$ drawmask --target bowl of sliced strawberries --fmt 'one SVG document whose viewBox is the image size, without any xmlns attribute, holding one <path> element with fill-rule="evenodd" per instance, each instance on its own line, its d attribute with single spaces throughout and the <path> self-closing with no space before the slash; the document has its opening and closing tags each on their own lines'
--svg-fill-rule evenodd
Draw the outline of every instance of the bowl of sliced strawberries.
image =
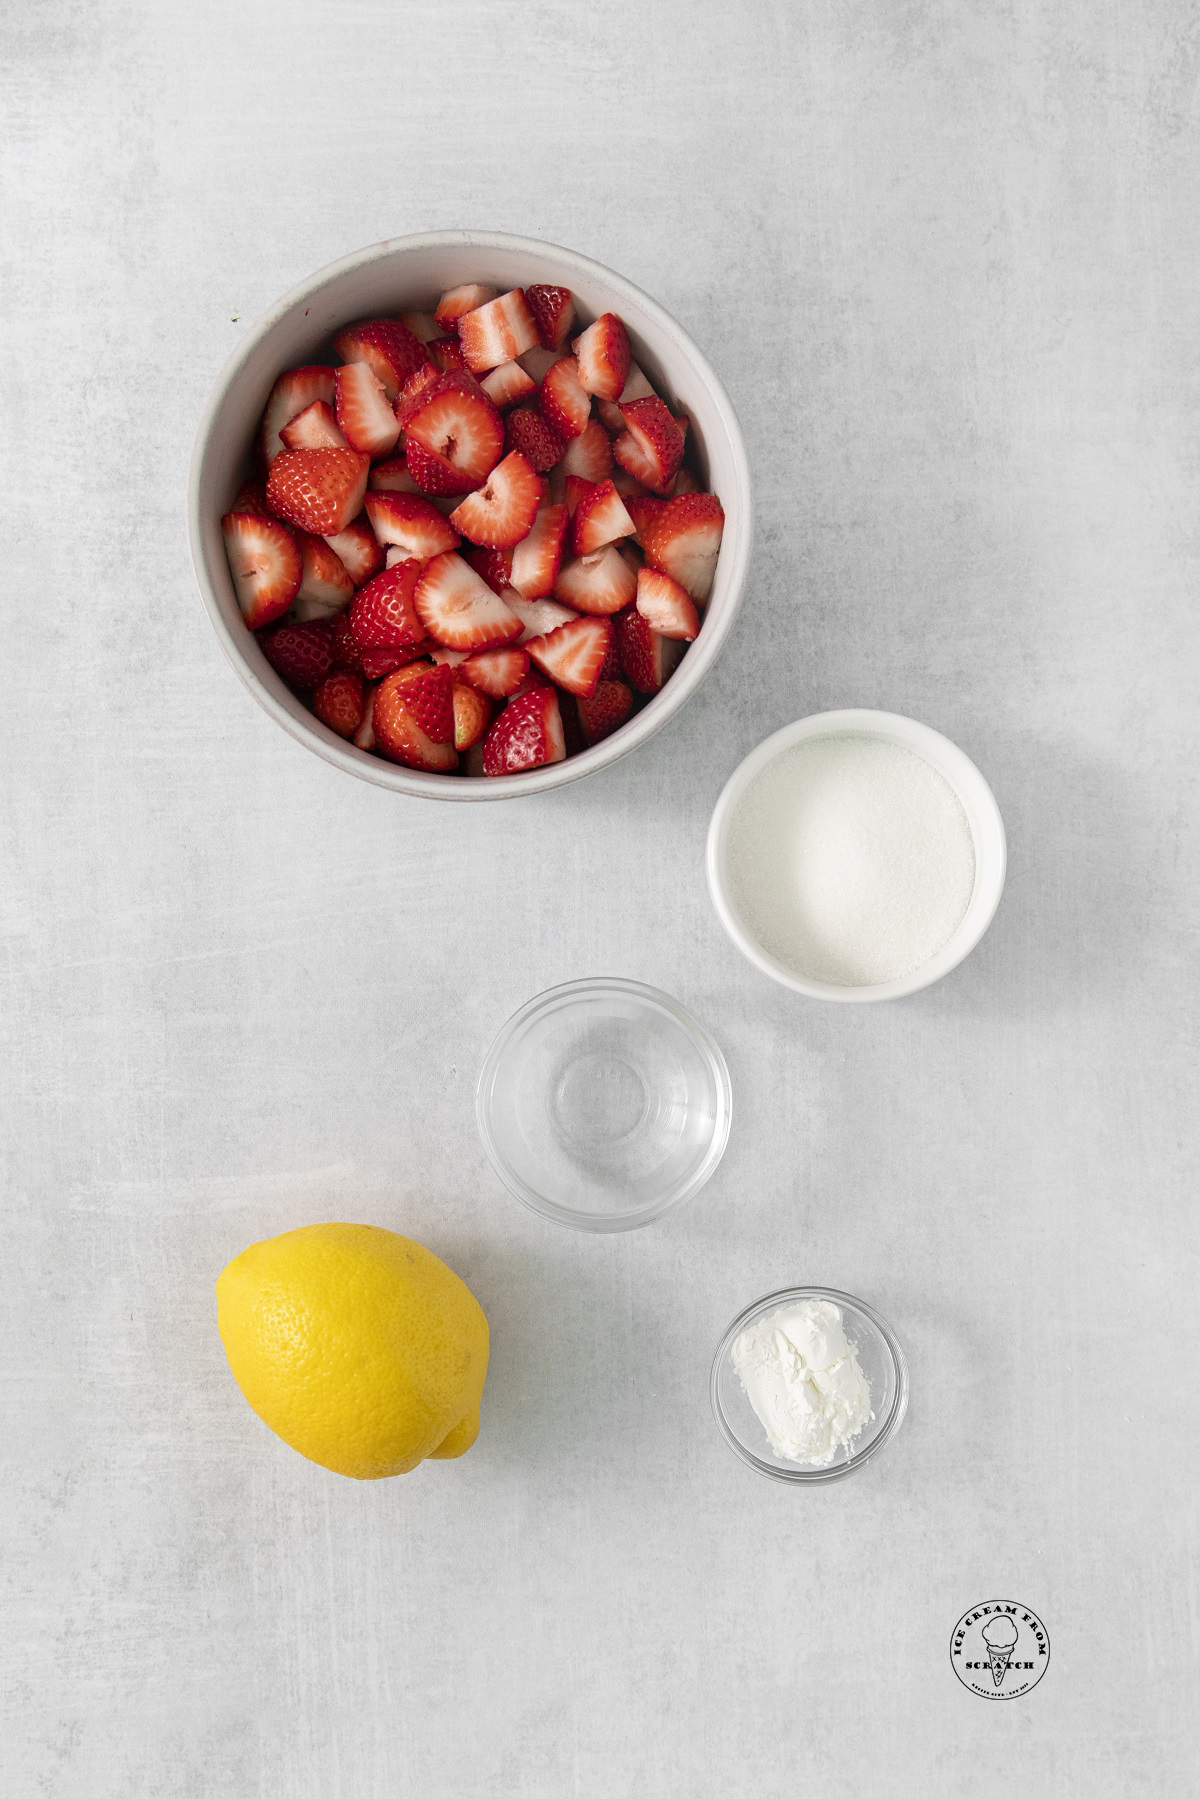
<svg viewBox="0 0 1200 1799">
<path fill-rule="evenodd" d="M 189 534 L 197 582 L 222 646 L 253 696 L 291 735 L 342 770 L 403 793 L 446 799 L 490 799 L 539 792 L 602 768 L 642 744 L 685 704 L 718 656 L 740 602 L 751 546 L 751 499 L 744 443 L 728 396 L 693 341 L 663 309 L 624 278 L 571 251 L 513 236 L 449 232 L 384 242 L 321 271 L 279 303 L 234 355 L 218 383 L 199 430 L 189 483 Z"/>
</svg>

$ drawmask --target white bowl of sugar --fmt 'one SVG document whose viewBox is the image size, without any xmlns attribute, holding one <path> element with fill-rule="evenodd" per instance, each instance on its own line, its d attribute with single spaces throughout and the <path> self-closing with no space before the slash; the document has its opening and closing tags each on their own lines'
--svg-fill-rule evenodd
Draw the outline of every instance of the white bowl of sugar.
<svg viewBox="0 0 1200 1799">
<path fill-rule="evenodd" d="M 707 839 L 707 874 L 714 905 L 729 936 L 749 960 L 779 983 L 811 997 L 844 1003 L 901 998 L 932 984 L 958 965 L 980 941 L 997 909 L 1006 873 L 1006 838 L 999 810 L 987 782 L 967 756 L 943 735 L 913 720 L 883 711 L 852 709 L 817 714 L 789 725 L 765 740 L 735 770 L 717 801 Z"/>
</svg>

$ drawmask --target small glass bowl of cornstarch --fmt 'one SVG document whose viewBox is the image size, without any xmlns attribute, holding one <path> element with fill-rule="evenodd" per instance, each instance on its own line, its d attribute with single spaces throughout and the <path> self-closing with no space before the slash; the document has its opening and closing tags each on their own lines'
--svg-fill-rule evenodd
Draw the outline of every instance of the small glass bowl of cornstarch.
<svg viewBox="0 0 1200 1799">
<path fill-rule="evenodd" d="M 982 938 L 998 906 L 1006 871 L 1006 837 L 997 804 L 983 776 L 965 754 L 937 731 L 897 714 L 857 709 L 816 714 L 779 730 L 749 755 L 730 777 L 714 811 L 708 836 L 707 867 L 711 896 L 726 931 L 751 962 L 780 983 L 808 996 L 844 1002 L 898 998 L 932 984 L 963 960 Z"/>
</svg>

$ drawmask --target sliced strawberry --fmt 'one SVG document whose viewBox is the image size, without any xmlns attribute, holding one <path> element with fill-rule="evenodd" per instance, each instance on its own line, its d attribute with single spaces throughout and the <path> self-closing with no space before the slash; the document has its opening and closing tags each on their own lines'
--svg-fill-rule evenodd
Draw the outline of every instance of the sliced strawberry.
<svg viewBox="0 0 1200 1799">
<path fill-rule="evenodd" d="M 610 479 L 591 486 L 581 496 L 573 514 L 573 546 L 576 556 L 583 556 L 633 533 L 635 524 Z"/>
<path fill-rule="evenodd" d="M 290 530 L 276 519 L 243 512 L 230 512 L 222 518 L 222 531 L 231 574 L 242 614 L 251 629 L 258 629 L 283 615 L 292 606 L 302 579 L 302 554 Z"/>
<path fill-rule="evenodd" d="M 289 449 L 308 449 L 326 447 L 346 447 L 347 440 L 337 423 L 334 411 L 322 400 L 315 400 L 282 428 L 279 435 L 282 446 Z"/>
<path fill-rule="evenodd" d="M 345 739 L 352 739 L 362 723 L 365 706 L 365 688 L 361 676 L 348 671 L 340 671 L 328 675 L 315 689 L 311 702 L 313 711 L 318 718 L 338 735 Z"/>
<path fill-rule="evenodd" d="M 594 615 L 614 614 L 630 605 L 636 595 L 636 575 L 612 544 L 589 555 L 564 564 L 555 583 L 554 597 L 578 611 Z"/>
<path fill-rule="evenodd" d="M 562 760 L 566 754 L 562 720 L 557 696 L 551 686 L 540 685 L 534 689 L 509 701 L 488 733 L 484 743 L 484 774 L 494 777 L 520 772 Z"/>
<path fill-rule="evenodd" d="M 395 399 L 392 406 L 402 430 L 406 428 L 410 419 L 430 395 L 430 390 L 438 380 L 442 371 L 431 361 L 414 372 Z"/>
<path fill-rule="evenodd" d="M 462 662 L 459 669 L 462 678 L 478 689 L 494 698 L 505 698 L 514 694 L 530 671 L 529 657 L 523 648 L 516 647 L 504 647 L 474 652 Z"/>
<path fill-rule="evenodd" d="M 304 623 L 282 623 L 260 634 L 258 642 L 267 659 L 288 685 L 299 691 L 309 690 L 321 682 L 330 671 L 332 656 L 332 627 L 328 619 L 315 619 Z"/>
<path fill-rule="evenodd" d="M 432 340 L 440 338 L 443 334 L 442 329 L 437 323 L 432 314 L 410 311 L 399 314 L 399 321 L 422 345 L 428 345 Z"/>
<path fill-rule="evenodd" d="M 429 360 L 423 343 L 399 319 L 377 319 L 363 322 L 340 331 L 334 338 L 334 349 L 345 363 L 367 363 L 381 384 L 389 401 L 393 400 L 414 372 Z"/>
<path fill-rule="evenodd" d="M 508 548 L 491 548 L 473 547 L 463 552 L 464 558 L 496 593 L 503 595 L 511 583 L 511 575 L 513 563 L 513 551 Z"/>
<path fill-rule="evenodd" d="M 453 683 L 452 694 L 454 721 L 454 744 L 457 751 L 463 754 L 481 740 L 492 716 L 492 703 L 477 687 L 456 679 Z"/>
<path fill-rule="evenodd" d="M 643 530 L 663 508 L 666 502 L 650 495 L 625 496 L 626 509 L 634 525 L 634 537 L 637 542 L 643 543 Z"/>
<path fill-rule="evenodd" d="M 639 521 L 639 533 L 648 565 L 676 580 L 695 601 L 704 602 L 710 593 L 723 531 L 724 513 L 719 498 L 710 494 L 696 494 L 670 499 L 651 517 Z"/>
<path fill-rule="evenodd" d="M 366 493 L 364 505 L 379 543 L 400 548 L 406 556 L 425 561 L 445 551 L 457 548 L 460 540 L 456 532 L 431 501 L 423 496 L 400 493 Z"/>
<path fill-rule="evenodd" d="M 284 447 L 279 434 L 282 428 L 313 402 L 319 400 L 332 407 L 334 399 L 334 371 L 331 367 L 309 365 L 286 371 L 277 378 L 267 402 L 260 432 L 260 450 L 268 468 Z"/>
<path fill-rule="evenodd" d="M 670 671 L 666 640 L 651 628 L 636 607 L 631 607 L 615 621 L 619 653 L 625 678 L 640 692 L 649 694 L 658 693 Z"/>
<path fill-rule="evenodd" d="M 420 492 L 408 469 L 404 456 L 397 456 L 373 465 L 368 478 L 368 491 L 416 493 Z"/>
<path fill-rule="evenodd" d="M 456 339 L 442 338 L 434 341 L 427 346 L 429 354 L 437 368 L 443 372 L 459 371 L 469 372 L 461 346 Z"/>
<path fill-rule="evenodd" d="M 619 679 L 601 679 L 592 696 L 578 699 L 578 712 L 583 735 L 589 746 L 611 735 L 627 719 L 632 709 L 633 697 L 629 686 Z"/>
<path fill-rule="evenodd" d="M 538 404 L 543 416 L 563 440 L 568 440 L 581 434 L 589 420 L 591 400 L 580 383 L 578 365 L 574 357 L 563 357 L 554 363 L 545 376 L 538 391 Z"/>
<path fill-rule="evenodd" d="M 543 482 L 521 452 L 512 451 L 492 470 L 485 483 L 467 496 L 449 517 L 455 528 L 477 545 L 493 548 L 517 546 L 532 528 L 542 496 Z"/>
<path fill-rule="evenodd" d="M 551 350 L 558 350 L 565 341 L 575 318 L 574 299 L 569 289 L 545 284 L 533 284 L 524 290 L 531 311 L 536 321 L 542 345 Z"/>
<path fill-rule="evenodd" d="M 513 588 L 504 595 L 506 603 L 522 623 L 523 631 L 519 644 L 523 644 L 533 637 L 546 635 L 559 626 L 579 616 L 579 614 L 549 598 L 525 599 Z"/>
<path fill-rule="evenodd" d="M 414 603 L 414 596 L 421 576 L 422 564 L 416 559 L 408 559 L 375 576 L 355 595 L 348 612 L 350 643 L 360 658 L 365 651 L 405 648 L 422 642 L 426 633 Z"/>
<path fill-rule="evenodd" d="M 302 559 L 302 577 L 293 608 L 294 617 L 299 622 L 330 617 L 347 606 L 354 594 L 354 584 L 340 557 L 324 538 L 297 531 L 296 536 Z"/>
<path fill-rule="evenodd" d="M 510 575 L 511 585 L 526 599 L 539 599 L 552 593 L 561 562 L 568 521 L 566 505 L 544 505 L 538 512 L 526 537 L 516 545 L 513 551 Z"/>
<path fill-rule="evenodd" d="M 249 481 L 241 485 L 229 509 L 230 513 L 241 513 L 270 518 L 274 517 L 267 503 L 265 487 L 261 483 Z"/>
<path fill-rule="evenodd" d="M 559 686 L 576 695 L 590 696 L 595 690 L 606 662 L 613 637 L 613 628 L 608 618 L 582 617 L 558 627 L 546 636 L 531 639 L 523 646 L 531 660 Z"/>
<path fill-rule="evenodd" d="M 538 327 L 522 290 L 518 288 L 462 315 L 458 322 L 459 339 L 470 369 L 478 375 L 516 358 L 540 343 Z"/>
<path fill-rule="evenodd" d="M 630 367 L 630 348 L 628 336 L 621 320 L 614 313 L 606 312 L 598 317 L 571 345 L 578 363 L 580 381 L 585 391 L 603 401 L 617 401 L 624 390 Z"/>
<path fill-rule="evenodd" d="M 399 436 L 400 427 L 383 387 L 367 362 L 349 362 L 336 371 L 335 387 L 337 424 L 351 448 L 374 458 L 386 456 L 394 447 Z"/>
<path fill-rule="evenodd" d="M 616 401 L 601 401 L 598 408 L 600 419 L 608 431 L 615 436 L 625 431 L 626 427 L 620 411 L 620 405 L 631 403 L 639 399 L 653 397 L 654 390 L 641 369 L 636 363 L 631 362 L 624 388 Z"/>
<path fill-rule="evenodd" d="M 461 557 L 451 551 L 436 557 L 426 565 L 415 593 L 415 608 L 425 629 L 437 641 L 453 649 L 476 650 L 506 643 L 521 635 L 523 627 L 513 611 Z"/>
<path fill-rule="evenodd" d="M 622 439 L 618 439 L 613 453 L 623 467 L 656 493 L 669 494 L 683 454 L 684 433 L 663 402 L 655 396 L 620 405 L 621 416 L 641 455 L 635 463 L 621 453 Z"/>
<path fill-rule="evenodd" d="M 635 490 L 646 492 L 660 487 L 660 470 L 658 462 L 646 450 L 642 442 L 629 432 L 624 432 L 613 441 L 613 455 L 623 473 L 633 481 Z"/>
<path fill-rule="evenodd" d="M 546 419 L 529 407 L 519 406 L 509 413 L 506 420 L 506 444 L 509 449 L 518 449 L 538 472 L 547 472 L 563 457 L 564 441 Z"/>
<path fill-rule="evenodd" d="M 381 568 L 384 558 L 383 551 L 370 525 L 366 514 L 361 514 L 340 532 L 327 536 L 326 541 L 339 558 L 355 586 L 360 586 Z"/>
<path fill-rule="evenodd" d="M 440 459 L 473 485 L 483 481 L 500 459 L 504 449 L 504 424 L 499 412 L 473 381 L 469 383 L 452 373 L 446 373 L 427 388 L 421 402 L 405 426 L 409 452 L 414 444 Z M 408 466 L 420 486 L 422 477 L 414 470 L 411 452 Z"/>
<path fill-rule="evenodd" d="M 608 435 L 598 420 L 590 417 L 582 432 L 568 443 L 562 459 L 562 467 L 566 475 L 579 477 L 594 482 L 603 481 L 611 475 L 613 468 L 612 448 Z"/>
<path fill-rule="evenodd" d="M 435 497 L 458 496 L 472 490 L 476 484 L 473 477 L 455 468 L 441 456 L 425 449 L 414 441 L 409 441 L 406 451 L 406 466 L 418 492 Z"/>
<path fill-rule="evenodd" d="M 501 365 L 484 376 L 480 384 L 483 390 L 499 409 L 504 410 L 533 394 L 536 390 L 537 384 L 519 362 L 511 361 Z"/>
<path fill-rule="evenodd" d="M 454 327 L 465 314 L 487 304 L 496 298 L 498 292 L 497 288 L 475 283 L 460 284 L 445 291 L 439 300 L 434 315 L 435 321 L 444 330 Z"/>
<path fill-rule="evenodd" d="M 361 509 L 370 459 L 348 448 L 326 448 L 310 450 L 282 450 L 272 463 L 267 485 L 267 502 L 278 517 L 316 535 L 330 535 L 340 531 L 355 518 Z"/>
<path fill-rule="evenodd" d="M 414 669 L 402 669 L 385 677 L 374 696 L 373 725 L 377 748 L 392 761 L 432 772 L 446 772 L 458 765 L 454 741 L 453 677 L 449 668 L 424 666 Z"/>
<path fill-rule="evenodd" d="M 700 621 L 695 604 L 685 589 L 671 577 L 653 569 L 644 567 L 638 572 L 636 609 L 655 632 L 669 640 L 692 641 L 699 635 Z"/>
</svg>

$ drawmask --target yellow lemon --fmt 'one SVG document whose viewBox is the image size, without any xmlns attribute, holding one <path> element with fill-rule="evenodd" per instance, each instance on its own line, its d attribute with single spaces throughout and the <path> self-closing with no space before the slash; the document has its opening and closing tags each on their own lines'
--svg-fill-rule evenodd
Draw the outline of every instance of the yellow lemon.
<svg viewBox="0 0 1200 1799">
<path fill-rule="evenodd" d="M 218 1326 L 232 1372 L 250 1406 L 275 1433 L 305 1457 L 335 1472 L 360 1480 L 406 1474 L 426 1458 L 463 1455 L 477 1438 L 490 1337 L 485 1315 L 469 1289 L 443 1262 L 416 1242 L 380 1227 L 334 1223 L 303 1227 L 250 1246 L 224 1269 L 217 1282 Z"/>
</svg>

